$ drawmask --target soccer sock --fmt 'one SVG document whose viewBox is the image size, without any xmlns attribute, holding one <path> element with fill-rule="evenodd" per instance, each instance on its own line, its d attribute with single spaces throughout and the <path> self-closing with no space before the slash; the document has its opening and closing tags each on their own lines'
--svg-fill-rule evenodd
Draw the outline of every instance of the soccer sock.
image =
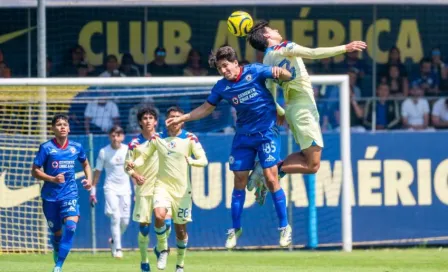
<svg viewBox="0 0 448 272">
<path fill-rule="evenodd" d="M 150 229 L 149 225 L 140 225 L 140 231 L 138 235 L 138 243 L 141 256 L 141 262 L 145 263 L 149 263 L 148 256 L 147 248 L 149 243 L 150 238 L 149 237 L 149 233 Z"/>
<path fill-rule="evenodd" d="M 163 225 L 163 226 L 159 228 L 155 227 L 156 236 L 158 241 L 157 246 L 157 250 L 160 252 L 167 250 L 168 246 L 167 237 L 167 232 L 166 225 Z"/>
<path fill-rule="evenodd" d="M 244 205 L 246 192 L 247 191 L 243 190 L 234 189 L 232 193 L 231 209 L 233 226 L 234 229 L 240 229 L 241 227 L 241 217 Z"/>
<path fill-rule="evenodd" d="M 128 217 L 124 218 L 121 218 L 120 221 L 120 229 L 121 235 L 123 235 L 127 228 L 129 224 L 130 218 Z"/>
<path fill-rule="evenodd" d="M 277 165 L 278 169 L 278 174 L 280 178 L 282 178 L 287 174 L 281 170 L 282 164 L 283 166 L 284 161 L 280 161 Z"/>
<path fill-rule="evenodd" d="M 172 219 L 170 217 L 169 219 L 165 219 L 166 230 L 166 234 L 167 238 L 168 239 L 170 235 L 172 229 L 171 228 Z"/>
<path fill-rule="evenodd" d="M 111 223 L 111 234 L 113 241 L 113 251 L 115 251 L 117 249 L 121 249 L 121 239 L 120 224 L 120 220 L 119 215 L 112 214 L 110 217 Z"/>
<path fill-rule="evenodd" d="M 62 236 L 57 236 L 54 234 L 52 234 L 51 239 L 51 241 L 54 251 L 58 252 L 59 250 L 60 243 Z"/>
<path fill-rule="evenodd" d="M 273 193 L 271 193 L 274 204 L 279 221 L 279 227 L 282 228 L 287 226 L 288 224 L 287 214 L 286 203 L 286 197 L 284 192 L 282 188 L 279 189 L 279 190 Z"/>
<path fill-rule="evenodd" d="M 176 264 L 179 266 L 184 267 L 184 263 L 186 252 L 188 241 L 188 235 L 187 238 L 185 240 L 181 240 L 177 239 L 177 260 Z"/>
<path fill-rule="evenodd" d="M 73 243 L 73 239 L 76 229 L 77 223 L 71 220 L 67 220 L 65 223 L 63 230 L 63 234 L 60 243 L 59 247 L 58 258 L 56 264 L 57 267 L 62 267 L 66 258 L 68 255 L 72 247 Z"/>
</svg>

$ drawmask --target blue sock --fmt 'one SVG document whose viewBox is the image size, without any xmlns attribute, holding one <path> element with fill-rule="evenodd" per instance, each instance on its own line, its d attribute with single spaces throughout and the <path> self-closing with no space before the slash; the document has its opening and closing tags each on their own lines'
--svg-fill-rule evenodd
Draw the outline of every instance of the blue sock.
<svg viewBox="0 0 448 272">
<path fill-rule="evenodd" d="M 141 234 L 146 237 L 146 235 L 147 237 L 150 231 L 150 226 L 148 225 L 140 225 L 139 228 Z"/>
<path fill-rule="evenodd" d="M 62 236 L 57 236 L 53 234 L 52 234 L 51 238 L 51 242 L 54 249 L 54 251 L 58 252 L 59 251 L 59 247 Z"/>
<path fill-rule="evenodd" d="M 234 189 L 232 193 L 231 210 L 232 214 L 233 228 L 238 229 L 242 228 L 241 227 L 241 217 L 244 205 L 246 192 L 247 191 L 243 190 Z"/>
<path fill-rule="evenodd" d="M 286 203 L 286 197 L 284 192 L 282 188 L 279 189 L 279 190 L 271 194 L 279 220 L 279 227 L 282 228 L 287 226 L 288 224 L 287 214 Z"/>
<path fill-rule="evenodd" d="M 282 178 L 287 174 L 281 170 L 282 164 L 283 166 L 284 161 L 282 161 L 277 164 L 278 170 L 278 174 L 280 178 Z"/>
<path fill-rule="evenodd" d="M 56 266 L 61 268 L 63 264 L 72 247 L 73 243 L 73 239 L 76 229 L 77 223 L 71 220 L 67 220 L 63 228 L 63 233 L 59 248 L 58 261 L 57 259 Z"/>
<path fill-rule="evenodd" d="M 172 222 L 171 218 L 169 219 L 165 219 L 165 221 L 164 221 L 166 226 L 167 232 L 171 227 L 171 222 Z"/>
</svg>

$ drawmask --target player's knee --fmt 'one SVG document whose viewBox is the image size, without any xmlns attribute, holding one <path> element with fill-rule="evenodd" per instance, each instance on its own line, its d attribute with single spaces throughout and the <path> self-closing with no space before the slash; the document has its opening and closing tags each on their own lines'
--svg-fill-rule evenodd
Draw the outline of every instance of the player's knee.
<svg viewBox="0 0 448 272">
<path fill-rule="evenodd" d="M 271 192 L 277 191 L 279 187 L 279 184 L 277 179 L 273 177 L 268 177 L 270 178 L 266 178 L 266 186 L 269 190 Z"/>
<path fill-rule="evenodd" d="M 247 183 L 248 178 L 247 175 L 235 174 L 234 181 L 234 187 L 237 189 L 244 189 Z"/>
<path fill-rule="evenodd" d="M 313 162 L 309 163 L 308 167 L 309 166 L 310 173 L 311 172 L 313 174 L 317 173 L 320 167 L 320 162 Z"/>
<path fill-rule="evenodd" d="M 154 213 L 156 221 L 160 222 L 164 222 L 165 220 L 166 213 L 159 209 L 156 209 Z"/>
</svg>

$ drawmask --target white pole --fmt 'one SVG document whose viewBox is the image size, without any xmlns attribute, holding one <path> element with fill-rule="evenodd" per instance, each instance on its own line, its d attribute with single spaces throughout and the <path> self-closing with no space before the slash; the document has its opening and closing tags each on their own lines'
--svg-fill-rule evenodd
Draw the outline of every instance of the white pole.
<svg viewBox="0 0 448 272">
<path fill-rule="evenodd" d="M 351 149 L 350 145 L 351 141 L 350 128 L 350 95 L 349 78 L 347 74 L 341 84 L 340 103 L 340 118 L 341 122 L 340 126 L 341 130 L 340 140 L 341 150 L 341 159 L 343 167 L 342 170 L 342 209 L 341 207 L 342 215 L 342 234 L 343 250 L 347 252 L 352 251 L 352 217 L 351 210 L 350 187 L 352 174 L 351 161 Z"/>
<path fill-rule="evenodd" d="M 37 70 L 39 78 L 46 78 L 46 12 L 45 0 L 38 0 L 37 17 L 37 26 L 38 30 L 37 34 L 37 39 L 38 53 L 37 57 L 38 63 Z M 39 88 L 40 103 L 39 112 L 40 136 L 40 141 L 43 142 L 47 140 L 47 125 L 46 102 L 46 89 L 43 85 L 42 88 Z M 43 240 L 44 252 L 46 253 L 48 249 L 48 230 L 46 220 L 42 217 Z"/>
<path fill-rule="evenodd" d="M 95 210 L 96 206 L 94 205 L 92 206 L 91 207 L 91 228 L 92 248 L 92 254 L 96 254 L 97 250 L 96 237 L 96 215 Z M 94 164 L 94 153 L 93 134 L 89 133 L 88 137 L 89 147 L 89 162 L 91 166 L 92 171 L 93 170 Z M 93 178 L 93 173 L 91 173 L 91 174 Z"/>
<path fill-rule="evenodd" d="M 378 47 L 375 43 L 373 46 L 373 56 L 372 83 L 372 87 L 373 91 L 372 96 L 373 100 L 372 107 L 372 117 L 371 122 L 372 126 L 371 128 L 374 133 L 376 130 L 376 126 L 377 122 L 376 117 L 376 111 L 377 99 L 376 95 L 377 73 L 377 62 L 376 60 Z M 377 6 L 373 4 L 373 11 L 372 9 L 373 17 L 373 33 L 374 31 L 373 37 L 376 37 L 377 28 L 376 24 L 377 20 Z"/>
<path fill-rule="evenodd" d="M 288 181 L 288 204 L 288 217 L 289 225 L 290 225 L 292 229 L 294 229 L 293 222 L 293 205 L 294 205 L 292 201 L 292 175 L 288 173 L 287 177 Z M 288 149 L 287 147 L 288 154 L 292 154 L 293 152 L 293 137 L 292 133 L 290 129 L 288 129 L 287 139 L 288 141 Z M 294 240 L 292 236 L 292 241 L 289 247 L 289 251 L 293 251 L 294 247 Z"/>
</svg>

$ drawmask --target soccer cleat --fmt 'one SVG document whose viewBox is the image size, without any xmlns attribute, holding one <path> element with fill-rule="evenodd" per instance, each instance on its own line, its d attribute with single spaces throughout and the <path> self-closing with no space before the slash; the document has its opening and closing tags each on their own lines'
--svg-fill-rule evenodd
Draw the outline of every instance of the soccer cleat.
<svg viewBox="0 0 448 272">
<path fill-rule="evenodd" d="M 166 267 L 168 255 L 168 251 L 166 250 L 162 250 L 160 253 L 159 257 L 157 261 L 157 268 L 160 270 L 164 270 Z"/>
<path fill-rule="evenodd" d="M 246 186 L 249 191 L 251 191 L 261 182 L 265 183 L 264 182 L 264 178 L 263 169 L 259 161 L 258 160 L 255 164 L 254 169 L 249 176 L 247 186 Z"/>
<path fill-rule="evenodd" d="M 62 272 L 62 268 L 60 267 L 54 267 L 53 271 L 51 272 Z"/>
<path fill-rule="evenodd" d="M 178 265 L 176 265 L 176 271 L 174 272 L 184 272 L 184 268 Z"/>
<path fill-rule="evenodd" d="M 236 246 L 237 242 L 237 239 L 241 236 L 242 232 L 242 228 L 236 231 L 233 227 L 232 229 L 229 229 L 227 233 L 228 236 L 226 242 L 225 247 L 230 250 L 231 249 L 232 249 Z"/>
<path fill-rule="evenodd" d="M 150 272 L 150 267 L 149 263 L 141 263 L 141 272 Z"/>
<path fill-rule="evenodd" d="M 263 183 L 261 186 L 257 186 L 255 193 L 256 201 L 260 206 L 263 206 L 265 203 L 268 190 L 264 185 Z"/>
<path fill-rule="evenodd" d="M 119 259 L 123 258 L 123 253 L 121 249 L 117 249 L 114 254 L 114 258 L 118 258 Z"/>
<path fill-rule="evenodd" d="M 286 247 L 290 245 L 292 241 L 292 229 L 289 224 L 285 227 L 280 229 L 280 239 L 279 243 L 281 247 Z"/>
</svg>

